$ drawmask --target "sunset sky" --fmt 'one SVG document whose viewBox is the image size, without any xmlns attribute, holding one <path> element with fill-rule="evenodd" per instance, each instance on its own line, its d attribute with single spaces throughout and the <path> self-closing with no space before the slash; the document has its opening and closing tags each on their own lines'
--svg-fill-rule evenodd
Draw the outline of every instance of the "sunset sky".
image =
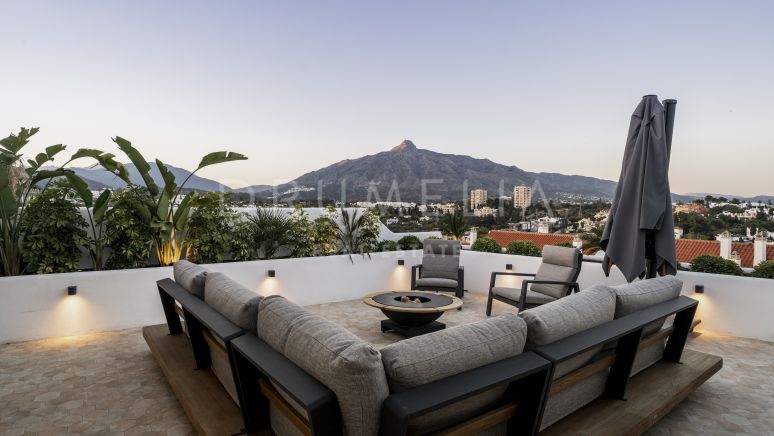
<svg viewBox="0 0 774 436">
<path fill-rule="evenodd" d="M 109 137 L 119 135 L 131 140 L 146 156 L 191 169 L 206 152 L 223 149 L 246 153 L 251 160 L 214 167 L 201 174 L 234 187 L 284 182 L 337 161 L 383 151 L 409 138 L 421 148 L 488 159 L 532 171 L 546 171 L 617 179 L 630 115 L 644 93 L 679 99 L 670 173 L 674 192 L 710 192 L 745 195 L 774 193 L 774 1 L 563 2 L 407 1 L 373 2 L 354 1 L 296 2 L 10 1 L 2 0 L 3 36 L 0 40 L 0 136 L 6 136 L 22 126 L 41 126 L 29 154 L 55 143 L 115 150 Z"/>
</svg>

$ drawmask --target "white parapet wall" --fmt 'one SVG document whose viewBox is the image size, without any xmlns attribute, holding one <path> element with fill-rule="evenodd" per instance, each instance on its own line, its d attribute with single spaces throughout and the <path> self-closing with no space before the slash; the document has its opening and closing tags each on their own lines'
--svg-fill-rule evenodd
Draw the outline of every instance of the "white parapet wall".
<svg viewBox="0 0 774 436">
<path fill-rule="evenodd" d="M 114 271 L 86 272 L 0 278 L 0 343 L 74 335 L 88 332 L 116 330 L 160 323 L 164 321 L 155 281 L 172 276 L 172 269 L 168 267 Z M 210 270 L 224 273 L 261 295 L 280 294 L 299 304 L 305 305 L 357 299 L 370 292 L 410 288 L 411 266 L 421 262 L 421 250 L 371 254 L 370 259 L 359 256 L 337 256 L 226 263 L 207 265 Z M 770 315 L 774 304 L 774 280 L 685 272 L 677 274 L 684 281 L 683 294 L 700 299 L 699 316 L 702 320 L 701 329 L 724 334 L 774 341 L 774 318 Z M 506 264 L 511 264 L 516 272 L 534 273 L 541 262 L 541 258 L 462 251 L 461 262 L 465 269 L 466 288 L 470 293 L 487 294 L 492 271 L 506 271 Z M 626 282 L 615 268 L 610 277 L 605 277 L 599 263 L 584 262 L 579 281 L 582 289 L 597 284 L 617 285 Z M 497 285 L 520 286 L 520 279 L 513 277 L 500 277 Z M 77 296 L 67 296 L 67 286 L 77 285 Z M 693 290 L 697 284 L 704 285 L 705 294 L 695 294 Z M 267 277 L 268 270 L 275 270 L 276 278 Z M 405 266 L 398 266 L 398 259 L 404 259 Z"/>
</svg>

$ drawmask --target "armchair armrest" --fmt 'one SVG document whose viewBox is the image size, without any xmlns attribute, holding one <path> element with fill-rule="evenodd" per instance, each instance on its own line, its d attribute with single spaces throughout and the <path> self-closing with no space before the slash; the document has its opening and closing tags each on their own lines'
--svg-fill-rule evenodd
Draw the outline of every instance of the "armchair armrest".
<svg viewBox="0 0 774 436">
<path fill-rule="evenodd" d="M 267 400 L 260 392 L 258 379 L 267 379 L 287 393 L 297 404 L 307 412 L 309 423 L 313 434 L 332 434 L 341 433 L 339 406 L 335 394 L 328 388 L 262 340 L 251 334 L 238 337 L 232 341 L 231 353 L 235 369 L 235 379 L 239 388 L 241 406 L 249 431 L 267 427 L 271 424 L 267 420 L 269 413 Z"/>
<path fill-rule="evenodd" d="M 516 276 L 533 277 L 537 274 L 528 273 L 506 272 L 505 272 L 496 271 L 491 273 L 490 286 L 490 290 L 495 286 L 497 277 L 498 276 L 502 275 L 507 276 Z"/>
<path fill-rule="evenodd" d="M 411 419 L 473 396 L 500 385 L 508 384 L 509 388 L 506 395 L 515 397 L 522 402 L 516 407 L 520 416 L 513 418 L 516 424 L 530 428 L 534 426 L 536 433 L 537 417 L 529 415 L 538 415 L 548 387 L 550 368 L 550 362 L 533 353 L 528 352 L 496 362 L 401 392 L 390 395 L 384 402 L 382 406 L 380 435 L 406 435 Z"/>
<path fill-rule="evenodd" d="M 419 275 L 421 275 L 422 265 L 420 264 L 416 264 L 418 265 L 413 265 L 411 269 L 411 289 L 415 289 L 416 287 L 416 280 Z"/>
</svg>

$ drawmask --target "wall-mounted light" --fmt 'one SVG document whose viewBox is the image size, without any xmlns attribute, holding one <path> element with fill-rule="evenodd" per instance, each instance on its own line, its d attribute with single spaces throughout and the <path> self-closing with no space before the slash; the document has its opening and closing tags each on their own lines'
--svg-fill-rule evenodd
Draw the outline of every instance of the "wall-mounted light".
<svg viewBox="0 0 774 436">
<path fill-rule="evenodd" d="M 267 276 L 270 277 L 275 277 L 276 275 L 276 274 L 275 270 L 271 269 L 269 271 L 268 269 Z"/>
<path fill-rule="evenodd" d="M 505 269 L 508 271 L 512 271 L 513 269 L 513 265 L 511 264 L 506 264 Z"/>
<path fill-rule="evenodd" d="M 75 285 L 71 286 L 68 286 L 67 289 L 67 295 L 69 296 L 73 296 L 77 294 L 77 286 L 73 286 Z"/>
<path fill-rule="evenodd" d="M 703 294 L 704 292 L 704 285 L 700 285 L 696 284 L 695 287 L 694 292 L 698 294 Z"/>
<path fill-rule="evenodd" d="M 397 263 L 400 267 L 401 266 L 405 265 L 405 260 L 403 259 L 398 259 Z"/>
</svg>

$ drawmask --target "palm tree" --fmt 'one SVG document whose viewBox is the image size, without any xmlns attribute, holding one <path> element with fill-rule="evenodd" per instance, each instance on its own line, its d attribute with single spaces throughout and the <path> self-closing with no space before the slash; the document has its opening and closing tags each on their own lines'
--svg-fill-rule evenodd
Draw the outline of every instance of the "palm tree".
<svg viewBox="0 0 774 436">
<path fill-rule="evenodd" d="M 452 214 L 446 213 L 443 218 L 441 225 L 443 232 L 449 235 L 454 240 L 460 240 L 465 233 L 467 224 L 464 215 L 458 210 L 456 208 Z"/>
<path fill-rule="evenodd" d="M 361 254 L 362 257 L 368 256 L 370 259 L 370 253 L 374 248 L 378 240 L 378 234 L 379 230 L 378 223 L 373 213 L 369 211 L 359 214 L 357 209 L 351 213 L 342 207 L 341 212 L 342 225 L 339 230 L 339 241 L 343 252 L 348 253 L 352 262 L 352 254 Z"/>
<path fill-rule="evenodd" d="M 278 209 L 258 208 L 255 215 L 248 218 L 251 223 L 251 231 L 252 241 L 254 244 L 253 249 L 257 252 L 263 251 L 263 257 L 256 253 L 258 258 L 270 259 L 274 257 L 279 249 L 283 247 L 287 247 L 293 245 L 293 222 L 290 216 Z"/>
</svg>

